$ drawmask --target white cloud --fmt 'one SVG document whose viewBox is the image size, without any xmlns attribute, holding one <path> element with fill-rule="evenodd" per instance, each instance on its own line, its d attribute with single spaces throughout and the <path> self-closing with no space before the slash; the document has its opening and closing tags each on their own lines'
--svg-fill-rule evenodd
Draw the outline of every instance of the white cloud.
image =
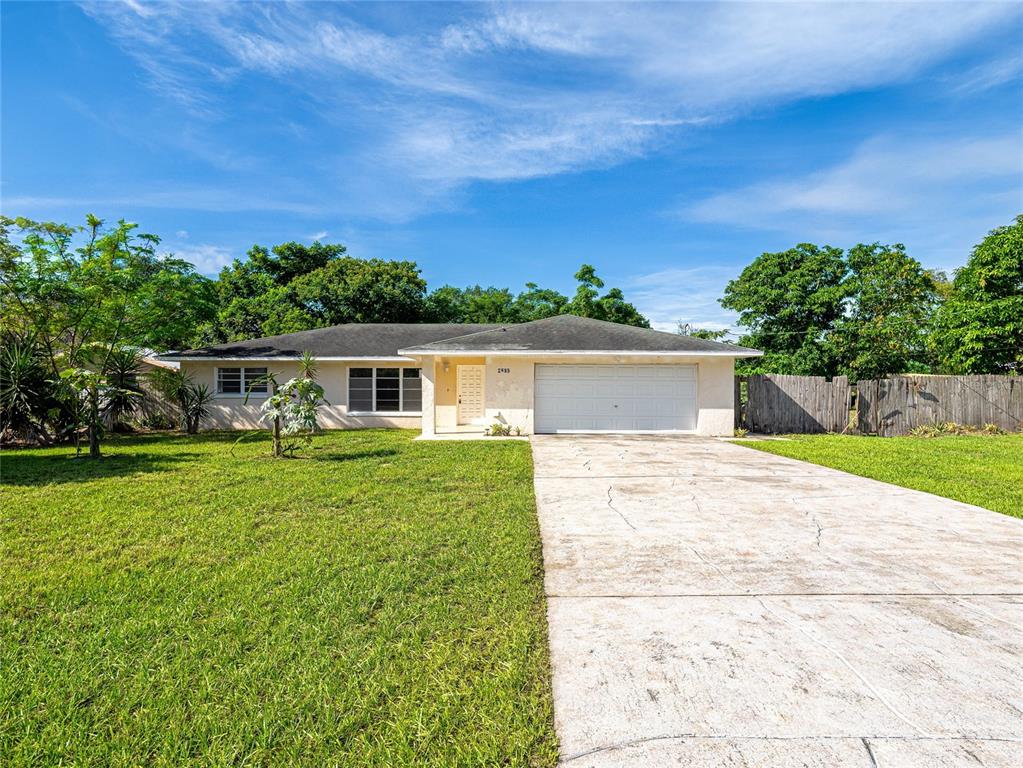
<svg viewBox="0 0 1023 768">
<path fill-rule="evenodd" d="M 322 230 L 307 236 L 307 239 L 311 241 L 321 241 L 327 238 L 329 233 L 326 230 Z"/>
<path fill-rule="evenodd" d="M 230 248 L 208 244 L 185 245 L 177 248 L 169 249 L 175 256 L 192 264 L 200 274 L 213 275 L 219 272 L 221 268 L 231 263 L 236 254 Z"/>
<path fill-rule="evenodd" d="M 180 240 L 184 240 L 188 239 L 189 235 L 188 230 L 177 230 L 175 236 Z"/>
<path fill-rule="evenodd" d="M 953 78 L 949 78 L 953 83 L 954 92 L 962 93 L 974 93 L 994 88 L 1009 82 L 1023 75 L 1023 54 L 1017 53 L 1013 55 L 984 62 Z"/>
<path fill-rule="evenodd" d="M 5 209 L 16 211 L 40 209 L 44 210 L 123 209 L 129 207 L 218 212 L 271 211 L 292 213 L 300 215 L 316 215 L 324 212 L 325 206 L 318 202 L 278 197 L 237 189 L 150 182 L 133 191 L 124 191 L 131 188 L 131 183 L 117 184 L 118 192 L 110 193 L 98 188 L 91 193 L 78 196 L 23 195 L 3 198 Z"/>
<path fill-rule="evenodd" d="M 449 205 L 470 182 L 517 180 L 614 165 L 650 152 L 669 134 L 775 103 L 901 82 L 1020 13 L 1009 3 L 626 4 L 462 6 L 459 19 L 442 27 L 431 26 L 427 14 L 407 33 L 386 32 L 353 22 L 342 6 L 323 4 L 165 3 L 134 7 L 99 2 L 85 7 L 141 65 L 155 88 L 200 120 L 219 120 L 221 91 L 247 73 L 259 73 L 301 93 L 341 130 L 359 132 L 323 146 L 324 162 L 371 172 L 347 175 L 334 201 L 346 211 L 400 218 Z M 206 151 L 206 162 L 250 162 L 218 150 Z"/>
<path fill-rule="evenodd" d="M 931 140 L 902 137 L 898 139 L 881 137 L 862 144 L 848 160 L 826 169 L 797 178 L 766 182 L 715 195 L 688 208 L 685 213 L 696 220 L 745 225 L 771 229 L 789 227 L 793 217 L 831 217 L 835 219 L 867 216 L 900 217 L 937 206 L 969 204 L 967 200 L 961 200 L 963 185 L 993 179 L 1003 180 L 1007 189 L 1019 188 L 1023 172 L 1019 135 L 1014 133 L 995 137 Z"/>
<path fill-rule="evenodd" d="M 688 323 L 697 328 L 722 329 L 734 324 L 734 315 L 722 308 L 718 302 L 728 281 L 735 278 L 741 271 L 743 265 L 733 266 L 708 266 L 692 268 L 669 268 L 646 274 L 634 276 L 623 282 L 622 287 L 627 298 L 649 319 L 654 327 L 660 330 L 675 331 L 679 323 Z"/>
<path fill-rule="evenodd" d="M 800 177 L 773 180 L 719 193 L 700 201 L 681 205 L 674 214 L 690 220 L 788 233 L 796 241 L 825 240 L 842 247 L 862 241 L 904 242 L 927 266 L 950 268 L 963 264 L 970 249 L 986 231 L 1009 222 L 1023 206 L 1023 160 L 1018 133 L 977 138 L 932 139 L 881 137 L 864 143 L 846 161 Z"/>
</svg>

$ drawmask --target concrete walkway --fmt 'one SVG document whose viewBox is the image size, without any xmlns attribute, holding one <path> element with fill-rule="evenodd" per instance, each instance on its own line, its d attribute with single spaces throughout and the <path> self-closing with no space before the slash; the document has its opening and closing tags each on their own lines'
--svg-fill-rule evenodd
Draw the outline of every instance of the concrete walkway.
<svg viewBox="0 0 1023 768">
<path fill-rule="evenodd" d="M 1023 750 L 1023 521 L 941 498 L 713 440 L 649 436 L 546 436 L 533 438 L 536 487 L 546 570 L 556 723 L 564 766 L 864 766 L 1022 766 Z"/>
</svg>

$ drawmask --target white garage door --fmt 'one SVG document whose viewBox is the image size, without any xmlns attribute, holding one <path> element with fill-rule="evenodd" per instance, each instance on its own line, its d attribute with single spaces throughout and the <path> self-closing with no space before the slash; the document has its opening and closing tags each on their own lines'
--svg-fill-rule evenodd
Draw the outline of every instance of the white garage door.
<svg viewBox="0 0 1023 768">
<path fill-rule="evenodd" d="M 695 430 L 697 414 L 696 365 L 535 365 L 534 428 L 539 433 L 604 431 L 609 432 L 640 431 Z"/>
</svg>

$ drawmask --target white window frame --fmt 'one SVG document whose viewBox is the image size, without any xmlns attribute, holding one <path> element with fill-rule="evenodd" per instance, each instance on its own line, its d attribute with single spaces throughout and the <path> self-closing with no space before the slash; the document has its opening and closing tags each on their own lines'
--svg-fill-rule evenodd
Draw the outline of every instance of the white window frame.
<svg viewBox="0 0 1023 768">
<path fill-rule="evenodd" d="M 378 366 L 366 365 L 353 365 L 346 368 L 346 402 L 349 409 L 347 413 L 354 416 L 388 416 L 413 417 L 422 415 L 422 410 L 410 411 L 404 410 L 405 389 L 404 384 L 405 379 L 404 370 L 419 370 L 420 374 L 418 378 L 421 386 L 422 378 L 422 368 L 415 366 L 408 366 L 382 365 Z M 399 382 L 399 411 L 380 411 L 376 410 L 377 390 L 376 384 L 377 378 L 377 371 L 381 368 L 397 368 L 399 372 L 398 378 Z M 372 371 L 371 380 L 372 410 L 351 410 L 351 370 L 355 368 L 368 368 Z"/>
<path fill-rule="evenodd" d="M 225 365 L 227 366 L 215 366 L 214 379 L 215 398 L 239 398 L 243 399 L 247 396 L 251 398 L 267 398 L 271 392 L 269 382 L 265 382 L 267 392 L 248 392 L 248 387 L 258 379 L 266 376 L 269 372 L 269 368 L 264 366 Z M 239 369 L 241 393 L 227 392 L 221 392 L 220 372 L 225 369 Z M 249 378 L 248 371 L 262 371 L 262 373 L 253 373 Z"/>
</svg>

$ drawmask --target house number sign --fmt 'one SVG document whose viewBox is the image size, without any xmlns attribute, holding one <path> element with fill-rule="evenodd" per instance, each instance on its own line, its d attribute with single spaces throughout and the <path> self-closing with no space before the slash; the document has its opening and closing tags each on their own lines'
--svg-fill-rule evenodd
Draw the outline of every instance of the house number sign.
<svg viewBox="0 0 1023 768">
<path fill-rule="evenodd" d="M 497 367 L 497 373 L 500 374 L 509 374 L 510 372 L 510 368 L 499 367 L 498 369 Z"/>
</svg>

